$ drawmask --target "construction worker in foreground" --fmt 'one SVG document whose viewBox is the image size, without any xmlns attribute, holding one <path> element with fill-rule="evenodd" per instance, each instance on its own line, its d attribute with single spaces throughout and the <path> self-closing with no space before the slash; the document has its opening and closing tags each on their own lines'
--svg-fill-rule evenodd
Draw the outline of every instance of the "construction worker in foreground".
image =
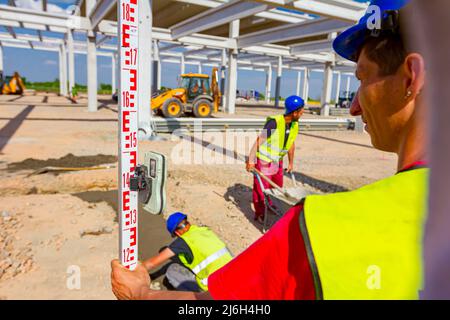
<svg viewBox="0 0 450 320">
<path fill-rule="evenodd" d="M 292 172 L 293 168 L 295 149 L 295 143 L 299 130 L 299 120 L 304 111 L 304 102 L 302 98 L 297 96 L 290 96 L 285 101 L 285 114 L 268 117 L 263 130 L 253 146 L 247 159 L 246 166 L 247 171 L 252 172 L 255 168 L 276 184 L 281 187 L 283 186 L 283 158 L 287 153 L 289 163 L 287 168 L 287 172 Z M 253 189 L 253 202 L 255 213 L 254 220 L 262 223 L 264 218 L 265 208 L 264 195 L 256 175 L 255 174 Z M 264 188 L 268 189 L 273 187 L 264 179 L 260 179 Z"/>
<path fill-rule="evenodd" d="M 167 219 L 167 229 L 172 237 L 178 237 L 169 246 L 164 249 L 157 255 L 142 262 L 142 265 L 146 268 L 148 272 L 171 259 L 176 261 L 167 268 L 166 277 L 170 284 L 177 290 L 186 290 L 196 292 L 207 291 L 207 284 L 208 276 L 231 260 L 232 257 L 225 244 L 220 240 L 216 234 L 206 227 L 200 227 L 190 224 L 187 219 L 187 215 L 180 212 L 175 212 Z"/>
<path fill-rule="evenodd" d="M 428 107 L 424 94 L 426 69 L 423 55 L 410 50 L 406 44 L 406 30 L 401 27 L 402 17 L 410 15 L 408 0 L 372 0 L 372 5 L 378 6 L 381 15 L 378 19 L 380 28 L 376 29 L 373 22 L 368 24 L 374 10 L 368 11 L 358 24 L 341 33 L 335 40 L 333 46 L 336 52 L 344 58 L 357 62 L 356 75 L 360 82 L 360 87 L 351 107 L 351 114 L 361 116 L 375 149 L 398 154 L 398 170 L 395 175 L 353 191 L 324 195 L 310 195 L 288 211 L 268 232 L 241 254 L 209 277 L 209 293 L 178 292 L 170 294 L 148 290 L 150 279 L 142 266 L 131 272 L 122 267 L 117 260 L 112 262 L 112 289 L 119 299 L 153 299 L 157 298 L 174 299 L 399 299 L 418 299 L 422 285 L 422 239 L 426 215 L 427 181 L 428 171 L 426 167 L 426 122 Z"/>
</svg>

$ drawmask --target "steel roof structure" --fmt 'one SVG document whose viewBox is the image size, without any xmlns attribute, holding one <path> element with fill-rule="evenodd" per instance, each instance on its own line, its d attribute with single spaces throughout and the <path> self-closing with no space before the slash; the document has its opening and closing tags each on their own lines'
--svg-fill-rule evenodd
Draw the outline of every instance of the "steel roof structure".
<svg viewBox="0 0 450 320">
<path fill-rule="evenodd" d="M 277 106 L 280 89 L 282 69 L 298 70 L 297 92 L 307 96 L 309 71 L 323 71 L 324 79 L 322 102 L 325 115 L 331 99 L 331 85 L 333 72 L 339 74 L 338 81 L 340 85 L 340 75 L 354 73 L 354 64 L 337 58 L 331 47 L 332 40 L 337 34 L 357 21 L 366 10 L 367 4 L 349 0 L 258 0 L 252 1 L 230 0 L 146 0 L 140 3 L 140 25 L 139 40 L 142 46 L 141 56 L 147 57 L 142 68 L 149 71 L 141 83 L 147 83 L 148 92 L 143 93 L 145 98 L 151 96 L 150 89 L 160 88 L 161 62 L 178 63 L 183 73 L 185 64 L 194 64 L 200 66 L 218 66 L 221 70 L 226 112 L 234 113 L 238 68 L 266 72 L 266 97 L 275 96 Z M 67 10 L 50 10 L 46 0 L 42 0 L 42 10 L 19 7 L 17 1 L 9 0 L 8 5 L 0 5 L 0 26 L 4 26 L 5 32 L 0 32 L 0 45 L 60 52 L 60 79 L 68 79 L 69 89 L 61 87 L 61 94 L 70 94 L 74 84 L 74 53 L 87 54 L 89 110 L 97 111 L 96 55 L 110 56 L 116 65 L 117 39 L 117 0 L 76 0 Z M 271 92 L 271 79 L 274 68 L 277 72 L 275 95 Z M 152 67 L 156 69 L 153 86 L 150 71 Z M 83 35 L 83 40 L 73 40 L 76 35 Z M 302 76 L 303 90 L 299 90 Z"/>
</svg>

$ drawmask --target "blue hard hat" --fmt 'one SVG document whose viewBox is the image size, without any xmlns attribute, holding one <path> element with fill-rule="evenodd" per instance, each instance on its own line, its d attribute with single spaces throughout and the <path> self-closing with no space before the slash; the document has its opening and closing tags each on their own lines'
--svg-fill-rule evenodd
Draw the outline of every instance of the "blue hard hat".
<svg viewBox="0 0 450 320">
<path fill-rule="evenodd" d="M 187 215 L 184 214 L 180 212 L 176 212 L 172 214 L 171 214 L 168 219 L 166 225 L 168 232 L 172 235 L 173 235 L 179 223 L 186 219 L 187 219 Z"/>
<path fill-rule="evenodd" d="M 298 110 L 299 109 L 303 108 L 305 104 L 304 100 L 301 97 L 294 95 L 290 96 L 285 100 L 285 113 L 286 115 Z"/>
<path fill-rule="evenodd" d="M 356 62 L 357 60 L 357 52 L 371 34 L 376 35 L 376 30 L 370 30 L 368 26 L 374 24 L 377 11 L 374 10 L 372 6 L 378 6 L 381 14 L 381 24 L 383 30 L 383 22 L 388 20 L 392 11 L 398 11 L 410 2 L 410 0 L 372 0 L 365 15 L 361 18 L 357 24 L 344 31 L 334 40 L 333 45 L 334 50 L 341 56 L 346 59 Z"/>
</svg>

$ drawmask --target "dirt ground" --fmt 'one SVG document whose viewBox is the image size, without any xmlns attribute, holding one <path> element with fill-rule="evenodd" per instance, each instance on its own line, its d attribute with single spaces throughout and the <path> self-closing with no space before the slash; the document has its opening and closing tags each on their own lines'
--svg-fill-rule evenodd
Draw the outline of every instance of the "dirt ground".
<svg viewBox="0 0 450 320">
<path fill-rule="evenodd" d="M 0 96 L 0 232 L 0 299 L 112 299 L 109 280 L 109 262 L 118 255 L 118 230 L 116 209 L 117 181 L 117 120 L 116 105 L 108 104 L 107 97 L 103 97 L 105 102 L 97 113 L 89 113 L 83 99 L 72 105 L 67 99 L 53 95 L 37 94 L 16 99 L 12 96 Z M 141 210 L 139 221 L 140 238 L 139 245 L 140 259 L 149 257 L 172 240 L 165 230 L 164 220 L 172 211 L 183 211 L 189 215 L 191 222 L 208 226 L 224 240 L 236 256 L 262 235 L 262 225 L 254 222 L 251 203 L 252 176 L 245 171 L 243 163 L 234 159 L 223 158 L 225 163 L 188 163 L 180 161 L 178 150 L 181 142 L 168 135 L 163 135 L 164 141 L 146 141 L 139 143 L 141 162 L 146 151 L 156 151 L 167 155 L 169 160 L 168 199 L 167 209 L 163 216 L 153 216 Z M 351 131 L 329 132 L 307 132 L 300 133 L 296 143 L 295 177 L 306 189 L 317 192 L 327 192 L 351 190 L 395 173 L 396 167 L 396 156 L 372 149 L 368 135 Z M 97 170 L 43 172 L 35 175 L 37 169 L 52 166 L 88 167 L 95 165 L 105 167 Z M 187 144 L 191 154 L 202 153 L 204 162 L 210 150 L 204 142 L 195 139 Z M 243 117 L 254 115 L 263 116 L 278 112 L 272 108 L 253 109 L 240 107 L 237 114 Z M 155 288 L 161 287 L 160 274 L 155 273 Z M 225 145 L 227 150 L 236 146 Z"/>
</svg>

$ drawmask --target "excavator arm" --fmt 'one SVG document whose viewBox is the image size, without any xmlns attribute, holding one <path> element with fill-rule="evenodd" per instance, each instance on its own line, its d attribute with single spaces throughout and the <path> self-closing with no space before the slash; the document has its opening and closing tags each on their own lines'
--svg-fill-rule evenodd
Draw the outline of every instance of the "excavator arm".
<svg viewBox="0 0 450 320">
<path fill-rule="evenodd" d="M 214 112 L 218 112 L 219 105 L 221 100 L 221 95 L 222 95 L 220 90 L 219 81 L 218 68 L 213 68 L 212 70 L 211 83 L 211 92 L 213 100 L 214 108 Z"/>
<path fill-rule="evenodd" d="M 6 80 L 2 86 L 1 91 L 2 94 L 23 94 L 25 90 L 25 86 L 22 79 L 19 74 L 16 71 L 8 84 Z"/>
</svg>

